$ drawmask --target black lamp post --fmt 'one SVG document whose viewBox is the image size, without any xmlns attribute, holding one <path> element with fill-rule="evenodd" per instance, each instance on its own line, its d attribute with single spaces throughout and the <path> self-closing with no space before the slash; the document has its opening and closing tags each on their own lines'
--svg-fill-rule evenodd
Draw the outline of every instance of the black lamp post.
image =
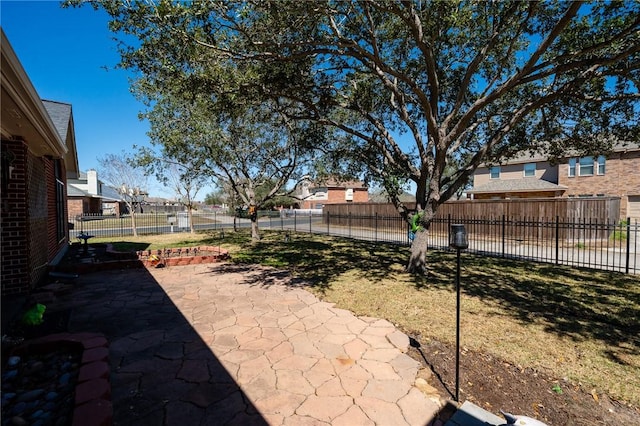
<svg viewBox="0 0 640 426">
<path fill-rule="evenodd" d="M 459 402 L 459 373 L 460 337 L 460 252 L 468 247 L 467 233 L 463 224 L 453 224 L 450 229 L 449 242 L 449 246 L 457 250 L 456 273 L 456 374 L 455 397 L 456 402 Z"/>
</svg>

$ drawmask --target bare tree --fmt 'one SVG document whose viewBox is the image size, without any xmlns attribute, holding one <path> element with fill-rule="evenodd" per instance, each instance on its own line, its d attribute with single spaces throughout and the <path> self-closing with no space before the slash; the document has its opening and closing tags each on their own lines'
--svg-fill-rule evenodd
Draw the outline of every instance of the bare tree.
<svg viewBox="0 0 640 426">
<path fill-rule="evenodd" d="M 141 204 L 147 194 L 147 189 L 148 185 L 146 176 L 143 169 L 137 166 L 132 157 L 123 152 L 120 154 L 106 154 L 103 158 L 98 158 L 99 172 L 101 177 L 104 182 L 115 189 L 120 195 L 122 200 L 126 205 L 130 215 L 133 236 L 137 236 L 136 215 L 137 209 L 141 208 Z"/>
<path fill-rule="evenodd" d="M 136 157 L 136 163 L 145 169 L 147 174 L 153 173 L 157 179 L 172 189 L 178 202 L 186 208 L 188 217 L 190 232 L 195 233 L 193 217 L 193 211 L 195 208 L 195 199 L 198 193 L 207 183 L 209 179 L 208 175 L 196 161 L 190 161 L 187 157 L 183 157 L 190 163 L 186 164 L 157 153 L 146 147 L 142 147 L 139 151 Z"/>
</svg>

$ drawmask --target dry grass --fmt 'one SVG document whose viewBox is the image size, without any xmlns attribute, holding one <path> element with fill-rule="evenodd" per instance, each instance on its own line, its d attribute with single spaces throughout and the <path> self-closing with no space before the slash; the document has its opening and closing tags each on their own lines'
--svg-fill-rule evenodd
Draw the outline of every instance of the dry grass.
<svg viewBox="0 0 640 426">
<path fill-rule="evenodd" d="M 462 254 L 461 344 L 468 349 L 490 353 L 512 364 L 543 370 L 559 379 L 567 378 L 585 387 L 638 406 L 640 402 L 640 283 L 638 276 L 474 256 Z M 428 276 L 418 277 L 403 272 L 409 249 L 403 247 L 310 235 L 295 234 L 291 242 L 285 242 L 282 234 L 265 232 L 262 242 L 251 242 L 247 233 L 227 233 L 223 241 L 218 234 L 181 234 L 181 238 L 170 240 L 165 236 L 139 238 L 156 248 L 191 244 L 218 244 L 230 250 L 236 262 L 258 263 L 287 269 L 311 282 L 309 289 L 324 299 L 357 314 L 388 319 L 406 332 L 448 343 L 455 342 L 455 254 L 431 251 L 428 258 L 430 266 Z"/>
</svg>

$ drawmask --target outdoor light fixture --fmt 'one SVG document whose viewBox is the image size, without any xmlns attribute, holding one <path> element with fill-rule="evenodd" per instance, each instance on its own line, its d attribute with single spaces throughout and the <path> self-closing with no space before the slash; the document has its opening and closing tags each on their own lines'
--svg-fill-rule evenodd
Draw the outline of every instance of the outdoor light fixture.
<svg viewBox="0 0 640 426">
<path fill-rule="evenodd" d="M 454 224 L 450 226 L 449 243 L 450 247 L 456 249 L 457 253 L 456 272 L 456 296 L 457 300 L 456 307 L 456 374 L 455 397 L 455 401 L 459 403 L 459 381 L 460 349 L 460 254 L 461 250 L 468 248 L 468 243 L 466 230 L 464 225 L 460 224 Z"/>
<path fill-rule="evenodd" d="M 468 243 L 466 230 L 464 225 L 460 224 L 451 225 L 449 243 L 450 247 L 460 250 L 468 248 Z"/>
</svg>

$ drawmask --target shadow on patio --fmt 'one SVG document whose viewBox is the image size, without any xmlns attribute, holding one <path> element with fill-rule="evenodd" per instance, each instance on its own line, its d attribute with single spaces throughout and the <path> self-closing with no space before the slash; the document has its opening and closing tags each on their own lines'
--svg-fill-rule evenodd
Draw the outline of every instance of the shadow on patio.
<svg viewBox="0 0 640 426">
<path fill-rule="evenodd" d="M 164 289 L 146 268 L 118 271 L 110 271 L 80 276 L 75 291 L 58 299 L 55 308 L 73 308 L 68 331 L 75 332 L 87 331 L 104 333 L 109 342 L 114 425 L 241 424 L 262 425 L 267 423 L 196 330 L 192 326 Z M 175 267 L 176 285 L 184 275 Z"/>
</svg>

